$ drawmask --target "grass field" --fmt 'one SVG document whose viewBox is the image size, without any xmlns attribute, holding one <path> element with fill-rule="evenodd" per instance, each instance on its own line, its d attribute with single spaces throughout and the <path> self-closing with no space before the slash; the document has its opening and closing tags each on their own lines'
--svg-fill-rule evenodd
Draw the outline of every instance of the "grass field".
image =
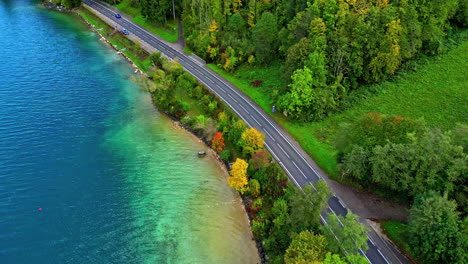
<svg viewBox="0 0 468 264">
<path fill-rule="evenodd" d="M 112 45 L 118 49 L 126 49 L 122 52 L 133 61 L 141 70 L 146 71 L 150 64 L 151 63 L 146 52 L 136 52 L 136 45 L 130 40 L 123 36 L 118 32 L 113 33 L 115 34 L 109 35 L 115 30 L 107 24 L 85 8 L 80 8 L 77 12 L 105 37 Z"/>
<path fill-rule="evenodd" d="M 271 97 L 272 91 L 268 90 L 270 86 L 277 87 L 285 84 L 280 81 L 281 69 L 279 63 L 264 68 L 260 67 L 253 69 L 249 67 L 241 68 L 233 74 L 229 74 L 212 64 L 207 66 L 220 74 L 235 85 L 275 118 L 301 145 L 318 164 L 324 170 L 336 180 L 337 172 L 336 152 L 333 145 L 333 140 L 340 123 L 351 121 L 367 113 L 374 112 L 390 115 L 399 115 L 416 119 L 424 118 L 429 126 L 450 130 L 457 123 L 468 123 L 468 64 L 468 41 L 464 41 L 457 47 L 445 54 L 434 57 L 421 59 L 417 63 L 418 67 L 417 71 L 409 72 L 401 72 L 390 81 L 362 88 L 350 97 L 355 100 L 353 106 L 340 113 L 335 114 L 320 122 L 302 123 L 291 122 L 283 117 L 280 113 L 271 114 Z M 255 88 L 249 83 L 254 80 L 263 80 L 264 85 L 260 88 Z"/>
<path fill-rule="evenodd" d="M 381 226 L 389 238 L 398 246 L 400 250 L 402 250 L 405 255 L 411 259 L 415 259 L 413 258 L 410 252 L 410 248 L 406 242 L 408 238 L 406 237 L 408 226 L 407 224 L 402 222 L 391 220 L 385 220 L 381 221 Z"/>
<path fill-rule="evenodd" d="M 177 21 L 169 20 L 166 25 L 159 25 L 148 21 L 142 16 L 139 8 L 132 7 L 131 0 L 124 0 L 115 6 L 124 13 L 132 17 L 132 21 L 133 21 L 143 27 L 165 40 L 169 42 L 176 42 L 178 38 L 178 25 Z"/>
</svg>

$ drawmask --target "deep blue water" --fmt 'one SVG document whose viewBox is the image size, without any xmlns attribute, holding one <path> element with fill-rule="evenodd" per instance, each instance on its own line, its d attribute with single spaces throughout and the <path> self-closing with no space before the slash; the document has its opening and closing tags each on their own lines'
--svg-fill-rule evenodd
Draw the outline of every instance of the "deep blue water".
<svg viewBox="0 0 468 264">
<path fill-rule="evenodd" d="M 19 0 L 0 0 L 0 259 L 0 263 L 245 263 L 255 261 L 255 252 L 238 198 L 226 185 L 223 173 L 210 158 L 198 159 L 194 153 L 204 146 L 187 133 L 175 127 L 152 107 L 149 96 L 129 80 L 133 73 L 128 64 L 84 26 L 76 16 L 49 11 L 38 6 L 37 1 Z"/>
</svg>

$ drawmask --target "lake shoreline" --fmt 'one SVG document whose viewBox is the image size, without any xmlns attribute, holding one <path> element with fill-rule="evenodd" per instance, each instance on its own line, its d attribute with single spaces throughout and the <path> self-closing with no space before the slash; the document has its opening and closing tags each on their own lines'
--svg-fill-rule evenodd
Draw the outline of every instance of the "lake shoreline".
<svg viewBox="0 0 468 264">
<path fill-rule="evenodd" d="M 229 177 L 230 164 L 222 159 L 217 152 L 210 147 L 210 142 L 208 141 L 196 131 L 186 125 L 181 123 L 179 119 L 172 115 L 168 112 L 160 109 L 156 104 L 152 97 L 153 106 L 165 115 L 171 119 L 173 124 L 178 127 L 183 129 L 188 132 L 198 140 L 204 144 L 209 155 L 213 156 L 220 169 L 224 172 L 225 178 Z M 49 9 L 61 12 L 70 12 L 76 14 L 87 26 L 90 30 L 98 35 L 101 41 L 112 48 L 119 55 L 125 58 L 125 59 L 131 66 L 134 70 L 134 74 L 138 74 L 144 78 L 149 78 L 148 76 L 136 63 L 117 48 L 102 34 L 84 17 L 76 9 L 70 10 L 56 7 L 53 5 L 47 5 L 47 3 L 42 3 L 42 6 Z M 260 263 L 265 263 L 267 259 L 261 241 L 254 238 L 252 231 L 251 219 L 247 211 L 247 201 L 244 196 L 236 192 L 242 203 L 243 210 L 249 226 L 250 235 L 256 246 Z"/>
</svg>

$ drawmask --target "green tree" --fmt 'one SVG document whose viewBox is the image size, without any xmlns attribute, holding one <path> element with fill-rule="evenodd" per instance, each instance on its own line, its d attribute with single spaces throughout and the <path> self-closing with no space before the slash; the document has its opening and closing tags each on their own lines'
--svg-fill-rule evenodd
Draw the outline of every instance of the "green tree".
<svg viewBox="0 0 468 264">
<path fill-rule="evenodd" d="M 208 118 L 207 118 L 203 115 L 199 115 L 198 117 L 197 115 L 196 122 L 196 126 L 197 128 L 201 128 L 201 129 L 205 128 L 208 122 Z"/>
<path fill-rule="evenodd" d="M 259 63 L 264 64 L 271 62 L 274 58 L 276 53 L 277 47 L 277 38 L 278 34 L 277 23 L 275 16 L 269 12 L 264 12 L 261 17 L 258 21 L 256 25 L 252 29 L 252 37 L 255 42 L 255 46 L 256 58 Z"/>
<path fill-rule="evenodd" d="M 272 255 L 282 255 L 289 244 L 291 240 L 289 235 L 290 227 L 292 227 L 288 224 L 289 212 L 288 203 L 284 199 L 280 198 L 274 202 L 272 209 L 272 226 L 270 230 L 268 238 L 265 241 L 265 248 L 268 252 L 272 252 Z"/>
<path fill-rule="evenodd" d="M 313 49 L 308 38 L 304 37 L 300 41 L 293 45 L 287 50 L 287 54 L 286 59 L 283 70 L 283 78 L 289 81 L 293 73 L 298 69 L 303 68 L 304 62 L 309 55 Z"/>
<path fill-rule="evenodd" d="M 152 89 L 153 98 L 157 105 L 164 109 L 168 109 L 169 106 L 174 100 L 173 94 L 175 89 L 174 88 L 175 84 L 173 76 L 167 73 L 164 70 L 160 69 L 154 73 L 153 80 L 155 81 L 155 85 Z"/>
<path fill-rule="evenodd" d="M 468 153 L 468 125 L 464 124 L 457 124 L 450 134 L 451 140 L 452 141 L 454 145 L 463 147 L 463 149 L 464 153 Z"/>
<path fill-rule="evenodd" d="M 223 150 L 220 154 L 222 160 L 223 160 L 227 162 L 229 162 L 231 158 L 231 151 L 229 150 Z"/>
<path fill-rule="evenodd" d="M 236 146 L 240 139 L 242 134 L 247 127 L 246 123 L 245 122 L 241 120 L 238 120 L 234 122 L 233 123 L 229 130 L 228 134 L 228 138 L 230 142 L 236 144 Z"/>
<path fill-rule="evenodd" d="M 229 17 L 229 19 L 227 25 L 227 31 L 229 32 L 233 32 L 237 34 L 237 36 L 240 36 L 245 33 L 246 28 L 247 30 L 247 25 L 244 19 L 240 13 L 236 13 Z"/>
<path fill-rule="evenodd" d="M 82 2 L 82 0 L 62 0 L 62 4 L 66 7 L 64 8 L 70 9 L 75 8 L 80 6 Z"/>
<path fill-rule="evenodd" d="M 377 113 L 370 113 L 365 115 L 364 115 L 351 124 L 347 123 L 340 124 L 340 128 L 337 133 L 335 144 L 336 147 L 340 153 L 349 153 L 354 145 L 358 145 L 365 149 L 371 149 L 378 145 L 383 146 L 389 142 L 396 143 L 410 143 L 416 136 L 420 136 L 426 129 L 425 124 L 423 120 L 416 120 L 399 116 L 388 116 Z"/>
<path fill-rule="evenodd" d="M 152 53 L 149 57 L 150 60 L 153 65 L 158 68 L 162 68 L 163 60 L 161 53 L 162 52 L 154 52 L 156 53 Z"/>
<path fill-rule="evenodd" d="M 439 0 L 429 1 L 419 0 L 414 3 L 420 20 L 422 25 L 422 33 L 423 49 L 428 53 L 438 53 L 441 51 L 442 39 L 445 35 L 445 30 L 451 26 L 447 21 L 455 15 L 458 5 L 458 0 Z"/>
<path fill-rule="evenodd" d="M 178 77 L 177 78 L 176 83 L 176 87 L 185 93 L 191 96 L 193 96 L 193 89 L 197 82 L 196 81 L 191 75 L 186 72 L 184 72 Z"/>
<path fill-rule="evenodd" d="M 371 178 L 372 174 L 371 169 L 371 164 L 369 159 L 371 155 L 371 151 L 362 147 L 357 145 L 353 145 L 352 150 L 345 155 L 338 167 L 339 167 L 342 174 L 342 177 L 346 176 L 350 176 L 361 181 L 363 183 L 367 184 L 371 182 Z"/>
<path fill-rule="evenodd" d="M 325 264 L 349 264 L 347 263 L 354 264 L 367 264 L 369 263 L 366 258 L 362 256 L 357 253 L 348 255 L 344 259 L 337 254 L 333 254 L 329 252 L 325 255 L 325 259 L 320 263 Z"/>
<path fill-rule="evenodd" d="M 289 203 L 291 211 L 288 222 L 292 227 L 292 230 L 296 232 L 300 232 L 304 230 L 318 231 L 320 223 L 319 221 L 320 217 L 320 212 L 327 207 L 327 201 L 331 196 L 331 192 L 324 180 L 319 180 L 314 186 L 308 185 L 301 190 L 297 188 L 295 192 L 289 199 Z"/>
<path fill-rule="evenodd" d="M 456 210 L 456 202 L 448 200 L 446 196 L 442 196 L 432 191 L 416 197 L 413 207 L 409 211 L 410 215 L 409 226 L 409 244 L 413 253 L 419 259 L 425 263 L 466 263 L 466 234 L 459 227 L 459 214 Z"/>
<path fill-rule="evenodd" d="M 466 27 L 468 27 L 468 1 L 459 1 L 459 5 L 458 10 L 456 16 L 458 22 L 462 25 Z"/>
<path fill-rule="evenodd" d="M 229 116 L 223 111 L 218 114 L 217 122 L 218 126 L 218 130 L 223 132 L 223 133 L 227 134 L 228 130 L 229 132 L 230 122 L 231 122 Z"/>
<path fill-rule="evenodd" d="M 372 180 L 381 184 L 386 187 L 396 191 L 406 191 L 409 195 L 414 196 L 422 193 L 428 190 L 433 190 L 451 193 L 453 192 L 457 183 L 462 183 L 468 167 L 468 156 L 463 153 L 462 147 L 452 145 L 449 133 L 443 133 L 439 130 L 435 129 L 427 132 L 418 139 L 408 144 L 388 144 L 382 147 L 378 146 L 374 148 L 372 157 L 369 159 L 372 166 Z"/>
<path fill-rule="evenodd" d="M 325 257 L 325 258 L 322 263 L 323 264 L 347 264 L 347 262 L 343 260 L 340 256 L 341 255 L 335 254 L 331 254 L 333 253 L 328 252 Z"/>
<path fill-rule="evenodd" d="M 249 182 L 249 190 L 250 196 L 251 194 L 253 198 L 258 198 L 259 194 L 260 196 L 261 188 L 260 183 L 255 179 L 250 179 Z"/>
<path fill-rule="evenodd" d="M 324 236 L 320 235 L 315 235 L 308 231 L 303 231 L 294 237 L 285 254 L 284 261 L 287 264 L 295 264 L 312 263 L 315 261 L 321 261 L 324 259 L 327 252 L 326 247 L 326 241 Z"/>
<path fill-rule="evenodd" d="M 288 179 L 284 172 L 281 168 L 277 163 L 271 163 L 270 165 L 264 168 L 260 169 L 254 173 L 253 178 L 258 180 L 262 188 L 262 193 L 267 201 L 273 203 L 277 199 L 284 196 L 285 192 L 288 187 Z"/>
<path fill-rule="evenodd" d="M 446 192 L 452 197 L 456 197 L 463 209 L 465 204 L 468 191 L 466 187 L 466 172 L 468 168 L 468 156 L 458 144 L 463 141 L 452 142 L 453 133 L 448 132 L 444 133 L 436 129 L 430 130 L 420 134 L 409 133 L 404 137 L 404 133 L 390 134 L 390 136 L 377 135 L 381 128 L 369 129 L 372 125 L 365 128 L 367 135 L 356 136 L 349 128 L 343 130 L 351 131 L 348 135 L 354 137 L 350 152 L 344 154 L 340 168 L 343 176 L 356 178 L 360 183 L 373 188 L 377 187 L 391 195 L 399 194 L 402 198 L 413 197 L 418 194 L 431 190 Z M 408 132 L 413 131 L 411 126 L 402 126 L 403 130 Z M 393 143 L 388 141 L 390 139 L 402 143 Z M 383 145 L 383 141 L 387 139 L 387 143 Z M 359 144 L 357 138 L 361 138 Z M 464 133 L 460 131 L 456 133 Z"/>
<path fill-rule="evenodd" d="M 139 2 L 141 9 L 142 15 L 146 17 L 147 20 L 152 21 L 158 23 L 167 23 L 167 17 L 171 16 L 172 14 L 172 1 L 168 0 L 139 0 Z"/>
<path fill-rule="evenodd" d="M 370 66 L 372 73 L 372 78 L 377 81 L 379 81 L 386 75 L 391 75 L 397 70 L 401 63 L 401 53 L 400 40 L 402 33 L 402 28 L 400 20 L 394 20 L 387 24 L 387 31 L 385 37 L 382 42 L 377 56 L 371 59 Z"/>
<path fill-rule="evenodd" d="M 294 119 L 305 121 L 311 121 L 311 116 L 310 109 L 315 98 L 315 94 L 312 86 L 314 81 L 312 76 L 312 72 L 309 68 L 305 67 L 301 69 L 296 70 L 292 76 L 292 82 L 289 86 L 291 91 L 285 95 L 281 97 L 280 102 L 281 109 L 287 111 L 288 115 Z"/>
<path fill-rule="evenodd" d="M 346 217 L 338 216 L 329 212 L 326 222 L 326 225 L 322 226 L 322 231 L 328 242 L 329 248 L 332 252 L 339 252 L 344 255 L 353 254 L 360 249 L 364 251 L 368 250 L 367 239 L 367 229 L 364 224 L 358 222 L 358 216 L 353 214 L 349 210 Z"/>
</svg>

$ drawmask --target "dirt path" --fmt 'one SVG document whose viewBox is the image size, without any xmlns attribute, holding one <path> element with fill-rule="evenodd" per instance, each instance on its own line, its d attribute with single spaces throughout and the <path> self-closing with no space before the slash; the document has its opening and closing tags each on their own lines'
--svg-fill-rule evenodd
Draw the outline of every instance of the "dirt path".
<svg viewBox="0 0 468 264">
<path fill-rule="evenodd" d="M 408 208 L 404 205 L 399 204 L 395 202 L 387 200 L 374 194 L 368 192 L 360 191 L 348 186 L 343 185 L 333 180 L 328 179 L 328 183 L 331 189 L 345 204 L 355 214 L 361 216 L 361 219 L 389 219 L 401 221 L 407 221 L 408 214 L 407 213 Z"/>
</svg>

